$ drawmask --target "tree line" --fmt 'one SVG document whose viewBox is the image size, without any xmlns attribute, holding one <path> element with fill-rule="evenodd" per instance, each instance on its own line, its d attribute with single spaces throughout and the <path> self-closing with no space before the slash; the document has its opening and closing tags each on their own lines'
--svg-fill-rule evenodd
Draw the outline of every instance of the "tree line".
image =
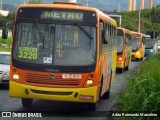
<svg viewBox="0 0 160 120">
<path fill-rule="evenodd" d="M 142 33 L 148 34 L 152 31 L 156 31 L 160 36 L 160 6 L 156 6 L 158 7 L 154 7 L 151 9 L 147 9 L 141 10 L 140 15 L 140 21 L 141 25 L 140 29 Z M 139 11 L 137 10 L 138 11 L 126 12 L 127 11 L 123 12 L 119 12 L 120 15 L 122 15 L 122 27 L 126 28 L 133 31 L 138 31 L 139 17 Z"/>
</svg>

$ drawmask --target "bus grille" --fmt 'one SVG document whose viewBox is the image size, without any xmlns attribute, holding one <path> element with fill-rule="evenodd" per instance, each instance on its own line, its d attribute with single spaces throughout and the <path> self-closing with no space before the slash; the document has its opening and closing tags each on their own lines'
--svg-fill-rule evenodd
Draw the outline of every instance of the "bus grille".
<svg viewBox="0 0 160 120">
<path fill-rule="evenodd" d="M 62 77 L 60 76 L 55 76 L 55 78 L 53 79 L 50 78 L 50 75 L 45 75 L 37 74 L 33 74 L 27 73 L 27 77 L 26 75 L 27 79 L 26 77 L 26 82 L 31 83 L 40 84 L 55 85 L 71 86 L 78 86 L 80 83 L 80 79 L 62 79 Z"/>
</svg>

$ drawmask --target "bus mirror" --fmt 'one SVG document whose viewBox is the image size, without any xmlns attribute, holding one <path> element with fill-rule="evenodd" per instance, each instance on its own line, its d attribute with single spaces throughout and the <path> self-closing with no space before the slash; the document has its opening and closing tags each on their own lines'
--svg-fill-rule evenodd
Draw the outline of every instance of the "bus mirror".
<svg viewBox="0 0 160 120">
<path fill-rule="evenodd" d="M 8 28 L 6 24 L 2 29 L 2 39 L 7 39 L 8 37 Z"/>
<path fill-rule="evenodd" d="M 145 42 L 145 39 L 142 39 L 143 44 L 147 44 Z"/>
</svg>

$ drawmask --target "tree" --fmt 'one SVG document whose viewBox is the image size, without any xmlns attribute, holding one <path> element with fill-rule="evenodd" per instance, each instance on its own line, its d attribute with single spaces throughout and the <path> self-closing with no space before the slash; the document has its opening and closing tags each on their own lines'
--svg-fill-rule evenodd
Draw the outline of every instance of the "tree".
<svg viewBox="0 0 160 120">
<path fill-rule="evenodd" d="M 43 2 L 43 0 L 28 0 L 28 4 L 42 4 Z"/>
</svg>

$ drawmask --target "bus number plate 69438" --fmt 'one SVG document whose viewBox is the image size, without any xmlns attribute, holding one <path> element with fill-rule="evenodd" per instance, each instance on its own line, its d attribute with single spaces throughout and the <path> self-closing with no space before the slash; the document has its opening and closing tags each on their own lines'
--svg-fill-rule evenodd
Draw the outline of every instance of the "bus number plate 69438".
<svg viewBox="0 0 160 120">
<path fill-rule="evenodd" d="M 65 79 L 81 79 L 82 77 L 82 75 L 80 74 L 62 74 L 62 78 Z"/>
</svg>

